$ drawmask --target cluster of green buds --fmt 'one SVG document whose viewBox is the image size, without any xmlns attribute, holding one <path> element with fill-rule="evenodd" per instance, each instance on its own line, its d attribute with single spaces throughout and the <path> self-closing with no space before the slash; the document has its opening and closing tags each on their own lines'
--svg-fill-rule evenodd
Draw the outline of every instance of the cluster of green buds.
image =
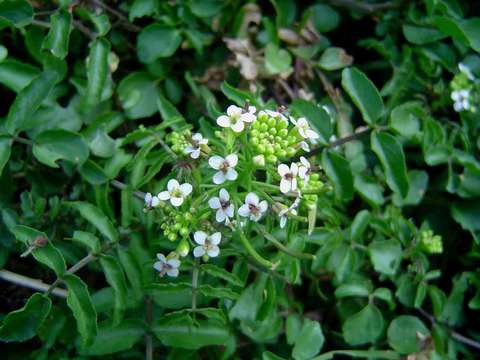
<svg viewBox="0 0 480 360">
<path fill-rule="evenodd" d="M 171 241 L 175 241 L 179 239 L 187 238 L 192 230 L 190 228 L 193 217 L 192 211 L 180 211 L 174 208 L 167 206 L 166 205 L 163 209 L 165 215 L 162 219 L 161 229 L 162 229 L 165 236 Z"/>
<path fill-rule="evenodd" d="M 188 129 L 178 132 L 176 131 L 169 134 L 167 138 L 167 142 L 171 145 L 171 149 L 177 154 L 184 154 L 185 150 L 190 144 L 190 140 L 192 137 L 191 131 Z"/>
<path fill-rule="evenodd" d="M 320 179 L 320 173 L 313 173 L 309 175 L 308 181 L 302 180 L 299 181 L 299 188 L 302 194 L 302 198 L 307 206 L 316 204 L 318 200 L 318 193 L 325 189 L 325 185 Z"/>
<path fill-rule="evenodd" d="M 463 112 L 465 111 L 473 113 L 477 112 L 477 105 L 480 100 L 480 84 L 476 81 L 475 77 L 469 68 L 460 62 L 459 66 L 460 72 L 455 75 L 450 84 L 452 90 L 451 94 L 451 98 L 454 102 L 453 108 L 457 112 Z"/>
<path fill-rule="evenodd" d="M 428 253 L 433 254 L 439 254 L 443 252 L 442 236 L 438 235 L 434 235 L 433 231 L 431 230 L 422 230 L 420 234 L 420 242 L 422 246 Z"/>
<path fill-rule="evenodd" d="M 250 141 L 253 146 L 255 155 L 263 155 L 266 161 L 270 163 L 275 163 L 280 159 L 284 159 L 295 155 L 299 147 L 299 138 L 293 134 L 293 129 L 289 129 L 289 122 L 282 114 L 270 111 L 263 111 L 258 114 L 257 120 L 252 125 Z"/>
</svg>

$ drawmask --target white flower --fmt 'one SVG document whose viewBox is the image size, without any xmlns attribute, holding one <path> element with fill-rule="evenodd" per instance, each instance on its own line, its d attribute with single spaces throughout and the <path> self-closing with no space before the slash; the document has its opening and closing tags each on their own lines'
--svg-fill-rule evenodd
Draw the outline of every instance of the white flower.
<svg viewBox="0 0 480 360">
<path fill-rule="evenodd" d="M 286 206 L 282 204 L 282 209 L 278 214 L 280 218 L 280 227 L 283 228 L 285 227 L 288 217 L 288 215 L 297 215 L 297 211 L 296 209 L 299 205 L 301 197 L 299 195 L 295 200 L 290 207 L 286 207 Z"/>
<path fill-rule="evenodd" d="M 146 193 L 144 198 L 145 204 L 146 207 L 149 208 L 155 207 L 159 205 L 160 201 L 158 197 L 156 196 L 152 196 L 152 194 L 150 193 Z"/>
<path fill-rule="evenodd" d="M 280 191 L 283 193 L 287 193 L 291 191 L 295 191 L 297 188 L 297 181 L 296 177 L 298 174 L 299 169 L 297 163 L 292 163 L 289 168 L 286 164 L 279 164 L 277 170 L 282 179 L 280 183 Z"/>
<path fill-rule="evenodd" d="M 471 80 L 475 80 L 475 77 L 472 72 L 470 68 L 466 65 L 462 63 L 459 63 L 458 66 L 459 70 L 464 74 Z"/>
<path fill-rule="evenodd" d="M 217 232 L 209 236 L 208 234 L 202 231 L 196 231 L 194 234 L 194 240 L 199 246 L 195 247 L 193 251 L 194 257 L 201 257 L 205 255 L 205 253 L 209 257 L 218 257 L 220 250 L 218 246 L 221 240 L 221 233 Z"/>
<path fill-rule="evenodd" d="M 298 170 L 298 176 L 303 180 L 308 180 L 309 175 L 311 171 L 311 165 L 307 159 L 305 157 L 301 156 L 300 159 L 300 164 Z"/>
<path fill-rule="evenodd" d="M 209 158 L 209 164 L 213 169 L 219 170 L 214 176 L 212 181 L 216 184 L 221 184 L 228 180 L 233 181 L 237 179 L 238 175 L 237 171 L 234 169 L 238 162 L 238 156 L 235 154 L 231 154 L 223 158 L 219 156 L 213 156 Z"/>
<path fill-rule="evenodd" d="M 238 214 L 243 217 L 249 217 L 253 221 L 259 221 L 263 214 L 267 209 L 268 205 L 266 200 L 260 201 L 258 197 L 255 193 L 250 193 L 245 197 L 245 202 L 238 210 Z"/>
<path fill-rule="evenodd" d="M 158 198 L 163 201 L 170 200 L 171 204 L 176 207 L 181 206 L 185 199 L 192 191 L 192 185 L 188 183 L 184 183 L 180 185 L 178 181 L 174 179 L 170 179 L 167 184 L 167 191 L 160 192 L 158 195 Z"/>
<path fill-rule="evenodd" d="M 263 154 L 258 155 L 254 156 L 252 160 L 255 165 L 261 167 L 265 166 L 265 158 Z"/>
<path fill-rule="evenodd" d="M 310 152 L 310 148 L 309 144 L 305 141 L 301 141 L 300 143 L 300 147 L 306 152 Z"/>
<path fill-rule="evenodd" d="M 159 273 L 159 275 L 163 277 L 166 274 L 171 277 L 177 277 L 179 273 L 179 268 L 181 264 L 180 260 L 179 260 L 175 258 L 168 259 L 162 254 L 157 254 L 157 257 L 159 261 L 155 262 L 153 266 Z"/>
<path fill-rule="evenodd" d="M 186 155 L 187 154 L 188 154 L 192 157 L 190 158 L 196 159 L 200 156 L 201 150 L 201 145 L 207 145 L 208 143 L 208 139 L 204 139 L 202 135 L 200 133 L 196 133 L 192 136 L 191 141 L 191 145 L 186 147 L 184 151 Z"/>
<path fill-rule="evenodd" d="M 296 120 L 292 117 L 290 117 L 290 121 L 294 124 L 297 129 L 299 134 L 305 139 L 317 139 L 320 137 L 319 136 L 316 132 L 312 130 L 308 122 L 305 118 L 302 117 Z"/>
<path fill-rule="evenodd" d="M 234 215 L 234 207 L 230 200 L 230 196 L 226 189 L 221 188 L 219 192 L 219 197 L 212 197 L 208 202 L 211 209 L 216 209 L 216 221 L 220 223 L 224 222 L 228 222 L 230 217 L 231 219 Z"/>
<path fill-rule="evenodd" d="M 222 127 L 227 128 L 231 128 L 233 131 L 238 133 L 243 131 L 246 123 L 251 123 L 256 120 L 255 111 L 256 111 L 255 107 L 249 107 L 248 112 L 241 108 L 234 105 L 232 105 L 227 108 L 227 115 L 222 115 L 217 118 L 217 124 Z"/>
<path fill-rule="evenodd" d="M 460 112 L 464 110 L 469 110 L 470 108 L 470 91 L 466 89 L 462 89 L 464 90 L 457 90 L 452 92 L 451 94 L 451 98 L 454 102 L 454 109 L 456 112 Z"/>
</svg>

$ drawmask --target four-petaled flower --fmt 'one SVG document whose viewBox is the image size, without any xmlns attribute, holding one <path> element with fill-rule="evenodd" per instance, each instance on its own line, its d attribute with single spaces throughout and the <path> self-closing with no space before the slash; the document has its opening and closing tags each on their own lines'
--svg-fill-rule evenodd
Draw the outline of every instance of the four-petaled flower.
<svg viewBox="0 0 480 360">
<path fill-rule="evenodd" d="M 174 179 L 170 179 L 167 184 L 167 191 L 163 191 L 158 194 L 158 198 L 163 201 L 170 200 L 171 204 L 177 207 L 182 205 L 185 199 L 192 191 L 192 185 L 188 183 L 184 183 L 180 185 L 178 181 Z"/>
<path fill-rule="evenodd" d="M 297 214 L 297 210 L 295 209 L 299 206 L 300 200 L 300 196 L 298 196 L 290 207 L 284 206 L 286 205 L 281 204 L 282 209 L 279 211 L 278 215 L 280 218 L 280 227 L 283 228 L 285 227 L 287 220 L 289 215 L 293 215 L 296 216 Z"/>
<path fill-rule="evenodd" d="M 221 233 L 217 232 L 211 235 L 209 235 L 202 231 L 196 231 L 194 234 L 194 240 L 199 246 L 195 247 L 193 251 L 194 257 L 201 257 L 205 255 L 205 254 L 209 257 L 218 257 L 220 250 L 218 246 L 221 240 Z"/>
<path fill-rule="evenodd" d="M 154 263 L 153 267 L 158 271 L 160 276 L 162 277 L 166 274 L 171 277 L 177 277 L 179 273 L 179 268 L 181 264 L 180 260 L 176 259 L 178 258 L 173 258 L 167 259 L 164 255 L 159 253 L 160 254 L 157 254 L 158 261 Z"/>
<path fill-rule="evenodd" d="M 267 209 L 268 205 L 266 200 L 260 201 L 258 196 L 254 193 L 250 193 L 245 197 L 245 202 L 238 210 L 238 214 L 243 217 L 249 217 L 253 221 L 259 221 L 263 214 Z"/>
<path fill-rule="evenodd" d="M 255 107 L 249 107 L 247 112 L 242 108 L 232 105 L 227 108 L 227 115 L 222 115 L 217 118 L 217 124 L 222 127 L 227 128 L 231 128 L 233 131 L 238 133 L 243 131 L 246 123 L 251 123 L 256 120 L 255 111 L 256 111 Z"/>
<path fill-rule="evenodd" d="M 277 169 L 280 176 L 281 176 L 280 189 L 281 193 L 287 193 L 291 191 L 295 191 L 297 188 L 297 180 L 296 178 L 298 174 L 299 170 L 297 163 L 292 163 L 289 168 L 286 164 L 280 164 Z"/>
<path fill-rule="evenodd" d="M 311 128 L 308 122 L 305 118 L 302 117 L 296 120 L 292 117 L 290 117 L 290 121 L 294 124 L 298 131 L 298 132 L 302 138 L 314 140 L 319 138 L 319 135 L 313 130 Z"/>
<path fill-rule="evenodd" d="M 156 196 L 154 196 L 150 193 L 146 193 L 144 199 L 146 208 L 150 208 L 158 206 L 160 202 L 159 198 Z"/>
<path fill-rule="evenodd" d="M 219 197 L 212 197 L 208 202 L 211 209 L 216 209 L 216 221 L 220 223 L 224 221 L 228 223 L 229 219 L 234 216 L 234 206 L 231 202 L 229 193 L 225 189 L 221 188 L 219 192 Z"/>
<path fill-rule="evenodd" d="M 204 139 L 202 135 L 199 133 L 195 133 L 191 138 L 191 145 L 186 147 L 184 151 L 186 153 L 184 154 L 189 154 L 191 158 L 196 159 L 200 156 L 201 150 L 201 145 L 207 145 L 208 143 L 208 139 Z"/>
<path fill-rule="evenodd" d="M 311 171 L 311 165 L 310 163 L 305 157 L 301 156 L 300 159 L 300 164 L 298 170 L 298 176 L 303 180 L 307 181 L 310 173 Z"/>
<path fill-rule="evenodd" d="M 452 92 L 451 94 L 451 98 L 454 102 L 454 109 L 456 112 L 460 112 L 464 110 L 469 110 L 470 106 L 470 91 L 466 89 L 462 89 L 464 90 L 457 90 Z"/>
<path fill-rule="evenodd" d="M 212 181 L 216 184 L 221 184 L 228 180 L 233 181 L 237 179 L 238 175 L 237 171 L 234 169 L 238 162 L 238 156 L 235 154 L 231 154 L 223 158 L 219 156 L 213 156 L 209 158 L 209 164 L 213 169 L 219 170 L 214 176 Z"/>
</svg>

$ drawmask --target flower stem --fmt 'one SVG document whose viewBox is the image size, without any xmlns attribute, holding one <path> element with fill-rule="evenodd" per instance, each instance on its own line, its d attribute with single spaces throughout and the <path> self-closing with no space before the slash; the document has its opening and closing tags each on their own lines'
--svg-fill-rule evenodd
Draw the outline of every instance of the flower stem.
<svg viewBox="0 0 480 360">
<path fill-rule="evenodd" d="M 263 226 L 259 225 L 255 226 L 259 232 L 270 242 L 281 251 L 289 255 L 299 259 L 314 260 L 316 259 L 315 255 L 311 254 L 298 252 L 290 249 L 284 245 L 279 241 L 272 235 L 267 232 Z"/>
<path fill-rule="evenodd" d="M 240 239 L 244 247 L 251 256 L 260 264 L 272 270 L 274 270 L 278 265 L 278 261 L 277 263 L 273 263 L 270 261 L 262 257 L 255 249 L 249 241 L 244 233 L 240 228 L 239 231 Z"/>
<path fill-rule="evenodd" d="M 197 292 L 198 282 L 199 272 L 198 259 L 195 259 L 195 260 L 192 273 L 192 302 L 191 309 L 194 313 L 195 312 L 197 308 Z"/>
</svg>

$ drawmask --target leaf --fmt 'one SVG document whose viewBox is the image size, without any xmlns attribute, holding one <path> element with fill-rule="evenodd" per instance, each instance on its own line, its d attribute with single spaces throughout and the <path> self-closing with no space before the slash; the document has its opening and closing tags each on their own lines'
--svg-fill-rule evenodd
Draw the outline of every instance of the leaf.
<svg viewBox="0 0 480 360">
<path fill-rule="evenodd" d="M 269 74 L 278 74 L 286 72 L 291 70 L 292 58 L 290 54 L 287 50 L 278 48 L 275 44 L 269 43 L 265 49 L 265 68 Z"/>
<path fill-rule="evenodd" d="M 174 105 L 163 96 L 163 94 L 159 93 L 157 99 L 157 107 L 164 122 L 168 122 L 177 123 L 173 120 L 182 120 L 181 122 L 185 123 L 183 115 L 176 109 Z M 179 127 L 179 123 L 175 125 L 171 125 L 174 129 Z"/>
<path fill-rule="evenodd" d="M 172 56 L 176 51 L 182 40 L 182 38 L 178 30 L 156 23 L 158 24 L 152 24 L 144 28 L 137 37 L 137 55 L 140 61 L 144 63 L 151 63 L 160 58 L 164 58 Z"/>
<path fill-rule="evenodd" d="M 118 246 L 117 252 L 120 262 L 133 291 L 136 300 L 140 300 L 143 295 L 142 276 L 140 269 L 135 260 L 130 250 L 123 249 Z"/>
<path fill-rule="evenodd" d="M 29 2 L 25 0 L 4 0 L 0 2 L 0 20 L 4 20 L 8 22 L 8 23 L 17 27 L 22 27 L 31 23 L 34 14 L 33 9 Z"/>
<path fill-rule="evenodd" d="M 64 59 L 68 53 L 70 33 L 71 31 L 71 23 L 72 19 L 71 14 L 67 11 L 60 9 L 50 17 L 50 29 L 42 44 L 42 48 L 50 50 L 53 55 L 61 59 Z"/>
<path fill-rule="evenodd" d="M 475 231 L 480 231 L 480 203 L 477 197 L 477 199 L 468 200 L 455 202 L 451 207 L 451 214 L 455 221 L 459 223 L 463 229 L 474 232 Z"/>
<path fill-rule="evenodd" d="M 146 287 L 145 290 L 151 297 L 154 303 L 159 306 L 166 309 L 179 309 L 183 307 L 191 305 L 191 284 L 187 283 L 156 283 Z"/>
<path fill-rule="evenodd" d="M 480 18 L 462 19 L 455 19 L 444 16 L 437 16 L 432 19 L 433 24 L 442 32 L 447 35 L 464 44 L 470 46 L 474 50 L 480 53 L 480 42 L 479 38 L 480 30 Z"/>
<path fill-rule="evenodd" d="M 146 16 L 150 16 L 158 12 L 158 0 L 134 0 L 130 8 L 129 15 L 129 22 L 133 22 L 134 19 Z"/>
<path fill-rule="evenodd" d="M 227 288 L 223 287 L 213 287 L 209 285 L 202 285 L 197 288 L 198 292 L 206 297 L 210 297 L 222 299 L 236 300 L 239 298 L 239 294 Z"/>
<path fill-rule="evenodd" d="M 351 283 L 347 284 L 343 284 L 338 287 L 335 291 L 335 298 L 354 297 L 368 297 L 370 293 L 370 289 L 369 288 L 366 284 L 362 283 Z"/>
<path fill-rule="evenodd" d="M 239 106 L 245 106 L 246 102 L 248 102 L 255 105 L 255 101 L 251 93 L 246 91 L 240 90 L 232 86 L 225 81 L 223 81 L 221 86 L 221 90 L 226 97 L 230 100 L 234 102 Z"/>
<path fill-rule="evenodd" d="M 301 116 L 307 118 L 308 122 L 312 125 L 315 130 L 317 130 L 320 136 L 321 140 L 324 144 L 328 144 L 333 132 L 331 120 L 329 115 L 323 108 L 316 105 L 312 102 L 300 99 L 295 99 L 291 105 L 291 109 L 297 113 Z"/>
<path fill-rule="evenodd" d="M 333 47 L 328 47 L 322 54 L 318 62 L 319 67 L 324 70 L 331 71 L 338 70 L 351 65 L 354 59 L 349 55 L 346 52 L 343 48 Z"/>
<path fill-rule="evenodd" d="M 87 105 L 92 106 L 96 105 L 101 101 L 102 93 L 106 84 L 109 73 L 108 58 L 110 50 L 110 44 L 105 38 L 99 38 L 91 42 L 89 54 L 87 61 L 87 80 L 86 99 Z"/>
<path fill-rule="evenodd" d="M 20 62 L 15 60 L 8 59 L 0 63 L 0 83 L 17 93 L 19 92 L 29 84 L 35 78 L 40 75 L 40 70 L 32 65 Z"/>
<path fill-rule="evenodd" d="M 409 184 L 409 190 L 407 195 L 403 200 L 398 193 L 393 194 L 393 202 L 396 206 L 415 205 L 419 204 L 423 199 L 424 194 L 427 190 L 429 181 L 428 173 L 426 171 L 412 170 L 408 172 Z"/>
<path fill-rule="evenodd" d="M 6 122 L 6 128 L 9 133 L 13 133 L 16 131 L 26 130 L 30 128 L 29 122 L 36 111 L 47 97 L 53 88 L 57 79 L 57 74 L 52 71 L 47 71 L 42 73 L 31 81 L 28 85 L 19 92 L 9 111 Z"/>
<path fill-rule="evenodd" d="M 96 236 L 91 233 L 82 231 L 75 231 L 73 235 L 72 240 L 77 242 L 86 247 L 94 254 L 98 254 L 101 250 L 101 245 L 100 240 Z"/>
<path fill-rule="evenodd" d="M 140 72 L 133 72 L 121 80 L 117 90 L 118 90 L 119 99 L 125 112 L 126 116 L 130 119 L 135 119 L 148 117 L 154 114 L 157 110 L 157 87 L 154 81 L 148 73 Z"/>
<path fill-rule="evenodd" d="M 93 185 L 100 185 L 105 184 L 109 180 L 107 176 L 104 172 L 102 168 L 95 162 L 89 159 L 85 161 L 79 169 L 79 173 L 81 174 L 85 181 Z"/>
<path fill-rule="evenodd" d="M 382 314 L 376 306 L 372 304 L 368 304 L 359 312 L 349 317 L 344 323 L 342 329 L 344 338 L 347 343 L 354 346 L 374 342 L 379 338 L 383 331 L 385 325 Z"/>
<path fill-rule="evenodd" d="M 83 164 L 87 159 L 89 155 L 88 147 L 82 136 L 74 132 L 61 129 L 53 129 L 51 130 L 47 130 L 39 134 L 34 140 L 33 151 L 34 156 L 42 163 L 51 167 L 58 168 L 57 160 L 67 160 L 79 165 Z"/>
<path fill-rule="evenodd" d="M 199 1 L 191 0 L 187 3 L 189 3 L 189 7 L 193 14 L 199 17 L 210 17 L 214 16 L 219 13 L 226 4 L 223 0 L 207 0 Z"/>
<path fill-rule="evenodd" d="M 285 330 L 288 345 L 293 345 L 296 341 L 299 335 L 302 326 L 302 322 L 300 317 L 298 314 L 294 313 L 289 315 L 288 316 L 286 321 Z"/>
<path fill-rule="evenodd" d="M 352 241 L 359 242 L 363 242 L 361 238 L 362 238 L 363 234 L 368 226 L 369 223 L 372 217 L 370 212 L 367 210 L 360 210 L 362 211 L 358 212 L 352 222 L 350 229 L 350 237 Z"/>
<path fill-rule="evenodd" d="M 366 75 L 356 68 L 352 67 L 353 68 L 347 68 L 342 71 L 342 86 L 360 111 L 365 121 L 369 124 L 375 123 L 381 116 L 384 110 L 383 101 L 376 87 Z"/>
<path fill-rule="evenodd" d="M 428 336 L 429 332 L 428 330 L 421 320 L 414 316 L 406 315 L 402 315 L 395 318 L 390 324 L 387 331 L 388 343 L 392 348 L 401 354 L 410 354 L 419 352 L 421 350 L 417 334 L 418 333 L 424 336 Z"/>
<path fill-rule="evenodd" d="M 9 136 L 0 135 L 0 178 L 1 176 L 4 168 L 8 161 L 10 157 L 11 152 L 11 148 L 12 138 Z"/>
<path fill-rule="evenodd" d="M 2 325 L 0 327 L 0 340 L 4 342 L 11 342 L 13 341 L 22 342 L 30 339 L 36 335 L 41 325 L 48 315 L 51 308 L 51 300 L 45 295 L 39 293 L 35 293 L 30 297 L 25 305 L 20 309 L 10 312 L 4 317 Z"/>
<path fill-rule="evenodd" d="M 83 217 L 100 231 L 109 241 L 114 242 L 118 242 L 118 232 L 112 223 L 104 213 L 100 209 L 89 203 L 83 202 L 70 202 L 69 205 L 80 213 L 81 216 Z"/>
<path fill-rule="evenodd" d="M 80 355 L 94 356 L 98 356 L 115 353 L 122 351 L 131 349 L 135 344 L 141 340 L 145 332 L 144 325 L 140 320 L 124 320 L 118 326 L 105 325 L 99 326 L 97 334 L 94 341 L 91 346 L 87 347 L 80 351 Z"/>
<path fill-rule="evenodd" d="M 354 178 L 354 188 L 362 198 L 372 206 L 379 206 L 383 205 L 384 201 L 383 192 L 383 188 L 378 184 L 374 182 L 368 181 L 363 175 L 355 173 Z"/>
<path fill-rule="evenodd" d="M 392 239 L 388 240 L 382 240 L 374 241 L 369 245 L 368 249 L 371 261 L 376 271 L 386 275 L 395 275 L 396 272 L 400 264 L 402 255 L 402 248 L 398 240 Z"/>
<path fill-rule="evenodd" d="M 339 13 L 335 9 L 328 5 L 324 4 L 316 4 L 308 8 L 308 12 L 311 12 L 311 20 L 313 25 L 319 33 L 325 33 L 333 30 L 338 27 L 341 18 Z"/>
<path fill-rule="evenodd" d="M 125 277 L 122 269 L 117 259 L 111 256 L 107 255 L 100 255 L 100 263 L 102 267 L 104 274 L 108 284 L 113 288 L 114 292 L 114 302 L 113 307 L 114 311 L 113 318 L 113 325 L 118 325 L 122 321 L 126 307 L 127 299 L 127 287 Z"/>
<path fill-rule="evenodd" d="M 424 108 L 422 107 L 422 103 L 413 101 L 411 102 L 407 102 L 396 107 L 392 111 L 389 122 L 390 127 L 403 136 L 409 138 L 413 138 L 419 134 L 420 128 L 420 122 L 426 115 Z"/>
<path fill-rule="evenodd" d="M 373 132 L 371 136 L 371 143 L 372 149 L 379 158 L 384 170 L 388 186 L 395 192 L 399 194 L 403 199 L 408 195 L 409 187 L 409 183 L 405 158 L 402 147 L 396 138 L 389 134 L 382 132 L 381 133 Z"/>
<path fill-rule="evenodd" d="M 311 319 L 305 319 L 292 351 L 292 355 L 294 359 L 299 360 L 309 359 L 318 353 L 322 349 L 325 339 L 319 322 L 310 320 Z"/>
<path fill-rule="evenodd" d="M 408 24 L 404 24 L 402 27 L 403 33 L 406 39 L 410 42 L 416 45 L 424 45 L 430 43 L 436 42 L 446 36 L 434 28 L 425 27 L 421 26 L 416 26 Z"/>
<path fill-rule="evenodd" d="M 322 164 L 328 177 L 334 186 L 336 198 L 347 202 L 353 198 L 353 176 L 348 161 L 338 153 L 333 151 L 324 151 L 322 157 Z"/>
<path fill-rule="evenodd" d="M 236 275 L 225 270 L 215 265 L 211 264 L 202 264 L 200 268 L 202 272 L 204 272 L 212 276 L 222 279 L 235 286 L 241 287 L 245 285 L 244 284 Z"/>
</svg>

